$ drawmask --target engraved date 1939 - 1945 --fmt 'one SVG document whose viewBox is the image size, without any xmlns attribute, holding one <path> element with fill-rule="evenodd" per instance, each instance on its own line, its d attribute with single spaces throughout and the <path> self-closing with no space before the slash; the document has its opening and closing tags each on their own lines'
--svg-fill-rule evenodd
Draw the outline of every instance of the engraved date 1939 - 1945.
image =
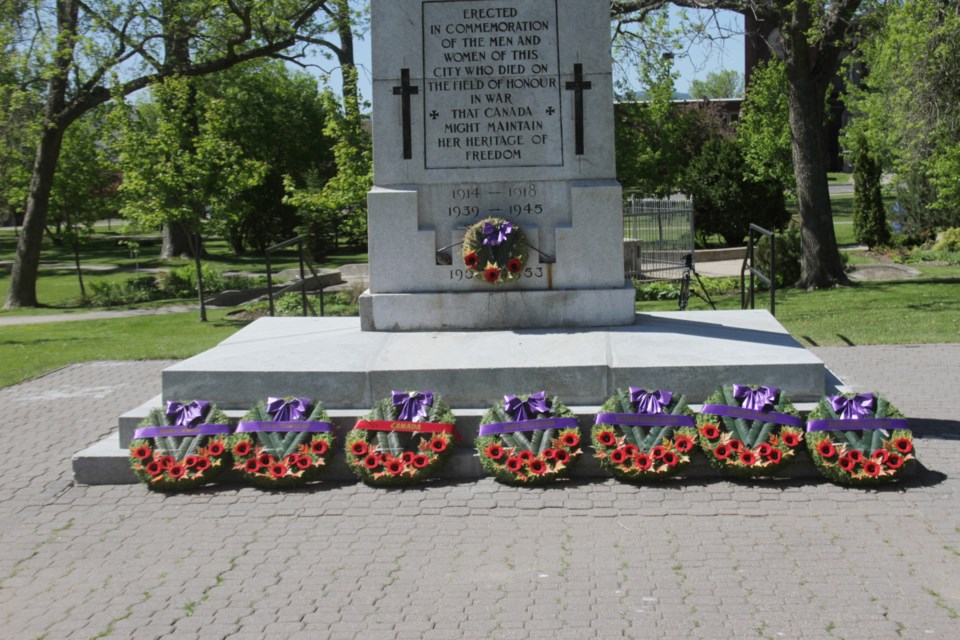
<svg viewBox="0 0 960 640">
<path fill-rule="evenodd" d="M 456 281 L 471 280 L 475 278 L 482 278 L 482 276 L 466 269 L 450 269 L 450 279 Z M 526 267 L 518 276 L 528 278 L 544 278 L 544 267 Z"/>
</svg>

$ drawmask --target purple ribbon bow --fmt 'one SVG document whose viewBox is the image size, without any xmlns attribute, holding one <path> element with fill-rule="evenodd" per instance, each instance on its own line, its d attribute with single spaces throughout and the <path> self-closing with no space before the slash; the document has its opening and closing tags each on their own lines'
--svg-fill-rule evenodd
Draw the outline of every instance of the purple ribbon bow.
<svg viewBox="0 0 960 640">
<path fill-rule="evenodd" d="M 532 419 L 536 414 L 550 414 L 550 408 L 547 403 L 545 390 L 540 392 L 530 395 L 527 400 L 521 400 L 516 396 L 510 395 L 504 396 L 504 405 L 506 410 L 515 420 L 520 421 Z"/>
<path fill-rule="evenodd" d="M 859 419 L 863 416 L 867 415 L 875 408 L 875 396 L 872 394 L 859 394 L 851 398 L 847 398 L 841 395 L 835 396 L 830 396 L 828 399 L 833 409 L 841 419 L 854 420 Z"/>
<path fill-rule="evenodd" d="M 664 407 L 668 407 L 672 399 L 672 392 L 663 390 L 658 390 L 650 392 L 636 387 L 629 387 L 630 399 L 631 403 L 637 404 L 637 414 L 660 414 L 664 413 Z"/>
<path fill-rule="evenodd" d="M 734 398 L 740 401 L 742 408 L 760 411 L 766 411 L 773 408 L 778 396 L 780 390 L 776 387 L 770 387 L 762 386 L 755 390 L 748 386 L 733 384 L 733 394 Z"/>
<path fill-rule="evenodd" d="M 267 412 L 271 415 L 273 422 L 281 422 L 296 421 L 305 419 L 310 404 L 310 400 L 306 398 L 297 398 L 291 399 L 288 403 L 284 398 L 269 397 L 266 406 Z"/>
<path fill-rule="evenodd" d="M 211 404 L 205 401 L 194 401 L 187 405 L 173 401 L 168 401 L 166 407 L 166 415 L 174 419 L 173 425 L 178 426 L 191 427 L 201 421 L 206 414 Z"/>
<path fill-rule="evenodd" d="M 494 224 L 489 222 L 485 222 L 483 228 L 483 245 L 494 246 L 498 246 L 507 240 L 509 235 L 513 232 L 513 226 L 511 222 L 506 222 L 498 224 Z"/>
<path fill-rule="evenodd" d="M 434 397 L 433 393 L 429 391 L 419 392 L 408 392 L 392 391 L 392 403 L 394 407 L 398 407 L 401 409 L 397 420 L 404 421 L 417 422 L 428 417 L 427 407 L 432 405 L 434 401 Z"/>
</svg>

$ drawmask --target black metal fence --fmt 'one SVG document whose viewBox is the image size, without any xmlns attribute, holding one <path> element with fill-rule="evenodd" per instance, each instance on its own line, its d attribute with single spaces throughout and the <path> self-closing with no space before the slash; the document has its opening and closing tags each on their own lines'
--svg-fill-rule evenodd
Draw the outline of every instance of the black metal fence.
<svg viewBox="0 0 960 640">
<path fill-rule="evenodd" d="M 624 244 L 625 276 L 651 280 L 666 280 L 679 279 L 684 275 L 684 257 L 694 252 L 694 221 L 692 201 L 680 198 L 662 199 L 640 198 L 627 193 L 624 202 Z"/>
<path fill-rule="evenodd" d="M 775 316 L 776 306 L 776 245 L 775 234 L 771 231 L 751 223 L 748 239 L 748 249 L 741 270 L 741 309 L 755 309 L 755 296 L 757 280 L 769 286 L 770 296 L 769 312 Z M 756 262 L 756 252 L 757 246 L 756 242 L 762 235 L 769 239 L 769 273 L 765 273 L 758 268 Z M 746 286 L 746 276 L 749 272 L 749 286 Z"/>
<path fill-rule="evenodd" d="M 265 260 L 270 317 L 275 316 L 274 291 L 272 273 L 271 256 L 276 252 L 296 244 L 299 261 L 299 286 L 301 297 L 303 316 L 309 316 L 306 286 L 306 272 L 308 268 L 313 276 L 317 275 L 312 264 L 306 260 L 304 252 L 304 243 L 308 237 L 302 235 L 269 247 L 265 251 Z M 320 317 L 324 316 L 324 303 L 322 287 L 319 294 L 320 308 Z"/>
</svg>

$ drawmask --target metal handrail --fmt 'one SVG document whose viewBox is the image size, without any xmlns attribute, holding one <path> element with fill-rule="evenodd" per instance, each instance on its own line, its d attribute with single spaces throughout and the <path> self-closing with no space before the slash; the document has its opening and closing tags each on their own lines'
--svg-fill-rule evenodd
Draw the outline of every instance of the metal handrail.
<svg viewBox="0 0 960 640">
<path fill-rule="evenodd" d="M 754 224 L 750 224 L 748 239 L 748 250 L 743 262 L 740 278 L 741 300 L 741 309 L 747 309 L 748 301 L 751 309 L 755 309 L 755 291 L 757 278 L 770 287 L 770 313 L 775 316 L 776 306 L 776 247 L 775 234 L 771 231 Z M 770 241 L 770 274 L 765 274 L 756 267 L 755 258 L 755 234 L 766 236 Z M 749 291 L 745 286 L 745 275 L 748 271 L 750 275 L 749 282 Z"/>
<path fill-rule="evenodd" d="M 265 249 L 265 257 L 270 317 L 275 317 L 271 256 L 275 252 L 296 244 L 298 253 L 300 276 L 300 288 L 302 304 L 303 316 L 308 316 L 308 310 L 306 290 L 305 265 L 315 279 L 317 275 L 311 262 L 305 260 L 303 245 L 308 236 L 300 235 L 285 241 L 281 242 Z M 320 292 L 320 316 L 324 317 L 324 309 L 323 288 Z"/>
</svg>

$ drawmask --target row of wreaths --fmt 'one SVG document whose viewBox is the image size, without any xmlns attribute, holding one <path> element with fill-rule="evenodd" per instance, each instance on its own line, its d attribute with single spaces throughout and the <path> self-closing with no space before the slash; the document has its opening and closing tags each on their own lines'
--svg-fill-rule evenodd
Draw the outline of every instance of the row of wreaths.
<svg viewBox="0 0 960 640">
<path fill-rule="evenodd" d="M 630 481 L 656 481 L 679 474 L 690 464 L 693 451 L 699 447 L 713 466 L 725 474 L 743 477 L 773 476 L 793 460 L 799 447 L 805 445 L 818 469 L 832 482 L 854 485 L 875 485 L 898 479 L 914 465 L 913 438 L 904 416 L 883 397 L 873 394 L 851 394 L 823 397 L 804 422 L 785 394 L 775 387 L 736 385 L 721 388 L 707 399 L 699 413 L 693 413 L 684 396 L 666 390 L 621 389 L 602 406 L 591 432 L 592 448 L 601 465 L 619 479 Z M 302 398 L 271 398 L 254 406 L 235 427 L 225 414 L 209 402 L 170 403 L 153 411 L 136 431 L 130 450 L 131 467 L 140 480 L 160 491 L 180 491 L 207 484 L 231 468 L 250 484 L 272 488 L 299 486 L 322 475 L 334 451 L 335 437 L 331 419 L 321 403 Z M 379 487 L 419 483 L 437 472 L 452 453 L 457 437 L 454 414 L 439 396 L 430 391 L 396 392 L 380 401 L 345 436 L 347 466 L 363 481 Z M 499 481 L 514 484 L 539 484 L 565 477 L 583 452 L 577 418 L 561 401 L 544 393 L 507 397 L 485 412 L 475 443 L 482 467 Z"/>
</svg>

